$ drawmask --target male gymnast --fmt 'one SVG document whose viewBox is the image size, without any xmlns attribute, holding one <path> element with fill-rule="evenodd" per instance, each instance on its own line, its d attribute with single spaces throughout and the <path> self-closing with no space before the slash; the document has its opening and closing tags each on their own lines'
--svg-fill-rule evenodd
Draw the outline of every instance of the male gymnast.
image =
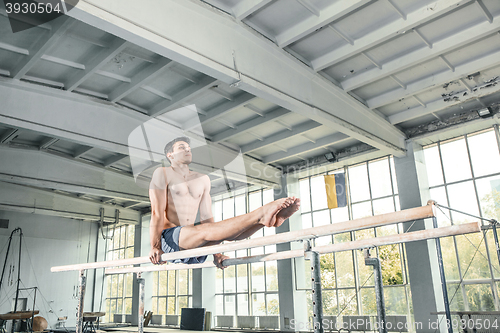
<svg viewBox="0 0 500 333">
<path fill-rule="evenodd" d="M 263 227 L 278 227 L 288 218 L 300 208 L 300 199 L 293 197 L 279 199 L 260 207 L 249 213 L 215 223 L 212 213 L 210 192 L 211 184 L 208 176 L 188 169 L 192 159 L 189 137 L 179 137 L 169 142 L 165 147 L 164 151 L 171 164 L 171 167 L 158 167 L 153 174 L 149 191 L 151 206 L 150 239 L 151 244 L 150 259 L 153 264 L 161 264 L 161 254 L 176 251 L 218 244 L 226 240 L 239 240 L 247 238 Z M 173 260 L 174 262 L 191 264 L 204 262 L 208 256 L 197 257 Z M 222 261 L 229 257 L 220 254 L 214 254 L 214 264 L 219 268 L 223 269 Z M 198 210 L 200 214 L 200 224 L 194 225 Z"/>
</svg>

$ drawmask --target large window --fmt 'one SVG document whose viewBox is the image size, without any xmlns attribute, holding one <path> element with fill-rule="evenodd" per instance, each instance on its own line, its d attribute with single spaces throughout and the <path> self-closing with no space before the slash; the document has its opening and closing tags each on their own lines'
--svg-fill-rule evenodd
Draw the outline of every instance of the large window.
<svg viewBox="0 0 500 333">
<path fill-rule="evenodd" d="M 494 129 L 490 129 L 424 147 L 424 151 L 431 198 L 443 205 L 483 217 L 500 220 L 500 156 L 498 143 Z M 483 233 L 479 233 L 443 238 L 441 242 L 451 310 L 465 310 L 478 311 L 499 310 L 498 296 L 500 280 L 500 268 L 491 229 Z M 461 214 L 443 209 L 438 217 L 439 226 L 459 224 L 476 221 L 477 219 Z"/>
<path fill-rule="evenodd" d="M 278 295 L 277 262 L 264 262 L 231 266 L 223 270 L 217 270 L 216 281 L 216 315 L 279 315 Z M 244 214 L 274 200 L 273 190 L 261 190 L 223 199 L 214 199 L 213 204 L 213 210 L 215 221 L 219 221 Z M 223 253 L 232 258 L 276 252 L 276 245 Z M 255 233 L 251 238 L 260 237 L 275 234 L 275 228 L 263 228 Z"/>
<path fill-rule="evenodd" d="M 114 314 L 132 314 L 132 308 L 133 273 L 124 274 L 110 275 L 106 276 L 107 282 L 106 307 L 106 322 L 113 322 Z M 129 226 L 123 226 L 114 229 L 113 237 L 111 240 L 107 240 L 108 244 L 107 260 L 115 260 L 135 257 L 134 256 L 134 240 L 135 228 L 134 224 Z"/>
<path fill-rule="evenodd" d="M 165 315 L 181 315 L 181 309 L 187 307 L 192 307 L 192 269 L 188 270 L 177 270 L 154 272 L 153 283 L 152 311 L 154 314 Z"/>
<path fill-rule="evenodd" d="M 400 209 L 393 158 L 386 157 L 331 172 L 329 174 L 344 172 L 346 176 L 346 187 L 348 202 L 347 207 L 328 209 L 324 178 L 324 174 L 309 177 L 299 180 L 300 189 L 302 228 L 313 227 L 396 211 Z M 377 315 L 376 308 L 373 269 L 365 265 L 362 251 L 346 251 L 321 255 L 323 310 L 324 315 L 342 316 L 347 315 Z M 406 271 L 404 247 L 398 244 L 378 247 L 372 254 L 381 259 L 386 309 L 387 314 L 411 315 L 410 291 Z M 402 233 L 402 225 L 398 224 L 320 237 L 314 240 L 315 245 L 348 242 L 353 240 Z M 306 284 L 297 288 L 306 289 L 309 294 L 309 316 L 312 316 L 310 285 L 310 271 L 308 261 L 304 271 Z"/>
</svg>

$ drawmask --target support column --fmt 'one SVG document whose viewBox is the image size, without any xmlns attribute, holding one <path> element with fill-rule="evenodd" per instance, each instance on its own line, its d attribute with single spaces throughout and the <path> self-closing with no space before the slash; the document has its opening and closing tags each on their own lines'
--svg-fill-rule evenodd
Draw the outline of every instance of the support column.
<svg viewBox="0 0 500 333">
<path fill-rule="evenodd" d="M 136 274 L 132 274 L 133 278 L 132 289 L 132 325 L 139 325 L 140 323 L 138 320 L 139 316 L 140 306 L 139 307 L 140 299 L 140 289 L 139 280 Z M 142 247 L 142 230 L 143 218 L 140 218 L 140 223 L 135 226 L 134 237 L 134 257 L 139 257 L 143 256 L 148 255 L 149 251 L 143 254 Z M 150 278 L 153 274 L 149 273 L 149 274 L 145 273 Z M 148 281 L 149 285 L 153 285 L 152 281 Z M 142 277 L 143 283 L 145 283 L 144 277 Z M 143 306 L 145 304 L 143 298 Z M 148 308 L 151 309 L 150 305 Z M 135 266 L 140 266 L 139 264 Z M 144 311 L 144 306 L 142 310 Z M 148 302 L 151 304 L 151 301 Z"/>
<path fill-rule="evenodd" d="M 405 245 L 409 280 L 413 305 L 414 319 L 418 333 L 435 333 L 437 327 L 430 325 L 440 319 L 435 315 L 431 315 L 430 312 L 444 311 L 443 291 L 441 286 L 436 244 L 435 240 L 410 242 Z M 411 141 L 407 143 L 407 157 L 394 158 L 401 210 L 412 208 L 424 205 L 430 198 L 423 151 L 421 146 Z M 432 219 L 427 221 L 421 220 L 414 222 L 403 223 L 404 231 L 415 231 L 433 228 Z M 445 319 L 439 327 L 441 333 L 447 332 Z"/>
<path fill-rule="evenodd" d="M 216 308 L 215 297 L 215 290 L 216 272 L 217 268 L 213 267 L 207 268 L 193 269 L 192 284 L 193 291 L 192 295 L 192 308 L 204 308 L 211 313 L 210 323 L 212 327 L 214 322 L 213 320 L 215 313 Z M 213 260 L 212 256 L 208 256 L 207 260 Z"/>
<path fill-rule="evenodd" d="M 300 278 L 304 279 L 304 258 L 297 258 L 295 259 L 287 259 L 277 261 L 280 319 L 280 331 L 298 331 L 303 330 L 308 323 L 307 312 L 307 299 L 305 291 L 296 291 L 296 279 Z M 274 200 L 289 196 L 300 197 L 300 191 L 298 181 L 295 177 L 282 176 L 281 183 L 281 189 L 274 190 Z M 303 228 L 302 227 L 300 211 L 293 215 L 280 226 L 276 229 L 276 233 L 283 233 Z M 277 251 L 285 251 L 302 248 L 302 244 L 295 242 L 289 243 L 277 244 Z M 300 268 L 295 267 L 300 266 Z"/>
<path fill-rule="evenodd" d="M 76 333 L 83 333 L 83 315 L 84 303 L 85 293 L 86 283 L 85 270 L 80 270 L 79 273 L 79 292 L 78 296 L 79 296 L 77 308 L 76 321 Z"/>
<path fill-rule="evenodd" d="M 137 273 L 137 279 L 139 290 L 139 294 L 138 315 L 138 333 L 143 333 L 144 331 L 144 311 L 145 289 L 145 280 L 141 277 L 141 273 Z"/>
</svg>

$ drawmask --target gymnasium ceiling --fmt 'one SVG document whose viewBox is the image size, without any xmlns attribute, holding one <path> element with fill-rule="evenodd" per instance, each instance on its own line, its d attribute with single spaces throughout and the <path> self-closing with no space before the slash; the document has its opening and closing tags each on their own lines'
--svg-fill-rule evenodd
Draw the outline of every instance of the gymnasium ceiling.
<svg viewBox="0 0 500 333">
<path fill-rule="evenodd" d="M 423 143 L 458 135 L 471 128 L 483 128 L 499 122 L 497 106 L 500 98 L 500 0 L 461 1 L 457 0 L 165 0 L 82 0 L 63 18 L 20 32 L 12 33 L 5 9 L 0 9 L 0 109 L 0 179 L 2 186 L 18 196 L 0 195 L 0 209 L 30 211 L 95 221 L 99 207 L 105 207 L 105 218 L 112 222 L 116 208 L 132 221 L 149 207 L 146 188 L 136 185 L 129 147 L 129 135 L 142 125 L 153 122 L 167 132 L 191 135 L 198 145 L 207 145 L 224 156 L 238 156 L 240 163 L 235 169 L 211 173 L 212 194 L 222 193 L 229 187 L 279 185 L 281 169 L 288 172 L 326 163 L 325 153 L 333 153 L 338 161 L 328 164 L 329 169 L 388 155 L 405 156 L 405 140 L 416 136 Z M 489 107 L 495 116 L 486 119 L 479 118 L 476 111 Z M 207 167 L 200 164 L 193 168 L 207 173 Z"/>
</svg>

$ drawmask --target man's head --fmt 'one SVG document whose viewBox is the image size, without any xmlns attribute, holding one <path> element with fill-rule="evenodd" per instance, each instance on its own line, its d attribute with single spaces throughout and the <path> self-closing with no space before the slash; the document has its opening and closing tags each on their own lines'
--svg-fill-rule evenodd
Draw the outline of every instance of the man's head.
<svg viewBox="0 0 500 333">
<path fill-rule="evenodd" d="M 181 164 L 187 164 L 191 163 L 192 159 L 190 144 L 190 139 L 187 137 L 179 137 L 174 139 L 167 143 L 164 149 L 165 155 L 171 163 L 174 161 Z"/>
</svg>

